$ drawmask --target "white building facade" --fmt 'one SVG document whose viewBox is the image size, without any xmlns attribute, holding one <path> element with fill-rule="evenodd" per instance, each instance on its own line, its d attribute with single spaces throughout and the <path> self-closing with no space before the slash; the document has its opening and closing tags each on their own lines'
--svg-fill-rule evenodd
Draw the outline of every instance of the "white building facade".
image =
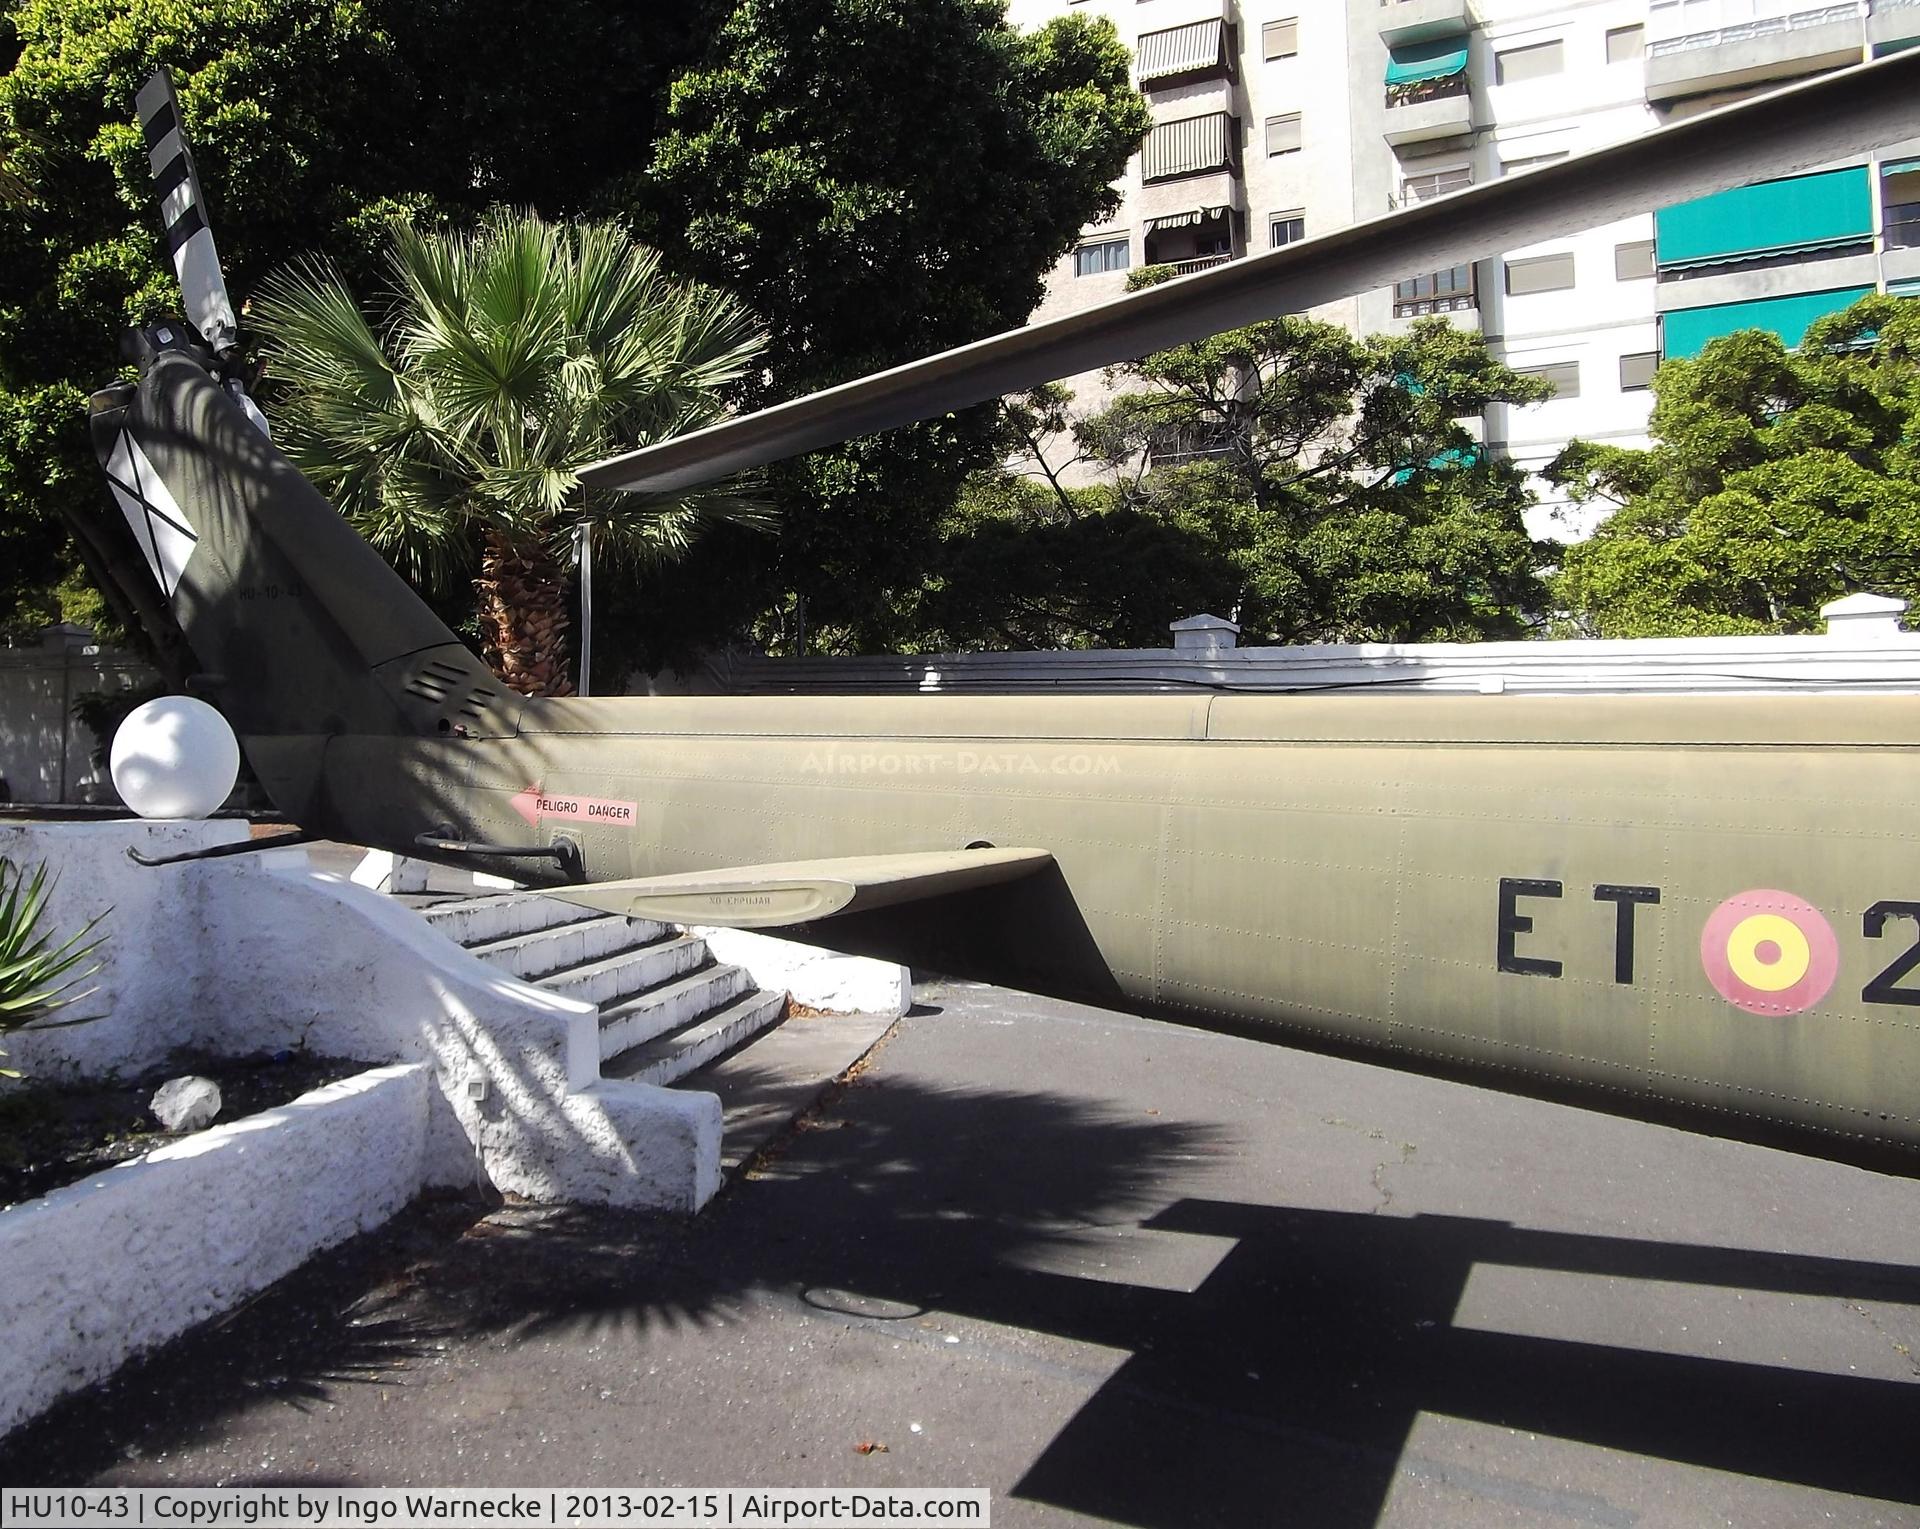
<svg viewBox="0 0 1920 1529">
<path fill-rule="evenodd" d="M 1671 119 L 1920 41 L 1920 0 L 1864 0 L 1810 9 L 1806 0 L 1097 0 L 1010 0 L 1011 21 L 1027 28 L 1069 11 L 1106 14 L 1134 49 L 1136 81 L 1150 100 L 1155 125 L 1120 185 L 1122 206 L 1055 269 L 1038 320 L 1077 310 L 1123 293 L 1128 269 L 1163 263 L 1196 270 L 1636 135 Z M 1398 286 L 1314 310 L 1313 315 L 1366 333 L 1395 331 L 1432 312 L 1481 332 L 1498 358 L 1553 382 L 1556 396 L 1541 405 L 1494 408 L 1480 426 L 1487 445 L 1537 473 L 1573 438 L 1644 446 L 1653 370 L 1664 357 L 1693 355 L 1714 335 L 1749 326 L 1772 328 L 1795 345 L 1809 322 L 1869 291 L 1920 292 L 1920 143 L 1816 173 L 1613 223 L 1445 272 L 1411 272 Z M 1595 516 L 1538 482 L 1533 534 L 1571 541 L 1590 533 Z M 1096 374 L 1068 381 L 1083 409 L 1105 396 Z"/>
</svg>

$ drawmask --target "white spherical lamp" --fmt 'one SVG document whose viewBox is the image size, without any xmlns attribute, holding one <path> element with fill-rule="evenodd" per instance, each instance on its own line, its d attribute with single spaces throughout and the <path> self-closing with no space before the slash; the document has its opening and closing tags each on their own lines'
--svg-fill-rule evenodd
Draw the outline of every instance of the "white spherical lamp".
<svg viewBox="0 0 1920 1529">
<path fill-rule="evenodd" d="M 235 734 L 223 716 L 209 704 L 191 697 L 169 696 L 146 702 L 128 714 L 115 733 L 110 756 L 111 779 L 125 803 L 141 816 L 150 819 L 204 818 L 218 808 L 233 791 L 241 758 Z"/>
</svg>

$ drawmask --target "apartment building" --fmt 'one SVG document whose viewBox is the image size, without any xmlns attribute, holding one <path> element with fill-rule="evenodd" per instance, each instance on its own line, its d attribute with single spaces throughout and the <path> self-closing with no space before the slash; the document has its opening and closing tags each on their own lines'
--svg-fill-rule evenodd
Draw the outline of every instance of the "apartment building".
<svg viewBox="0 0 1920 1529">
<path fill-rule="evenodd" d="M 1920 0 L 1864 0 L 1810 9 L 1803 0 L 1145 0 L 1011 0 L 1010 19 L 1026 27 L 1073 9 L 1107 14 L 1134 47 L 1136 81 L 1152 102 L 1154 126 L 1122 183 L 1120 210 L 1084 235 L 1053 275 L 1039 317 L 1054 317 L 1121 294 L 1130 268 L 1165 263 L 1193 271 L 1588 150 L 1764 88 L 1920 42 Z M 1663 357 L 1693 355 L 1713 336 L 1747 326 L 1771 327 L 1796 344 L 1808 323 L 1867 291 L 1920 292 L 1920 142 L 1860 161 L 1609 224 L 1444 272 L 1410 272 L 1397 286 L 1313 311 L 1362 332 L 1394 332 L 1431 313 L 1480 331 L 1503 361 L 1555 384 L 1552 400 L 1523 408 L 1496 407 L 1477 427 L 1488 447 L 1537 472 L 1572 438 L 1645 445 L 1652 371 Z M 1539 482 L 1533 532 L 1569 541 L 1589 534 L 1595 519 Z M 1105 392 L 1098 374 L 1070 380 L 1082 406 L 1095 405 Z"/>
</svg>

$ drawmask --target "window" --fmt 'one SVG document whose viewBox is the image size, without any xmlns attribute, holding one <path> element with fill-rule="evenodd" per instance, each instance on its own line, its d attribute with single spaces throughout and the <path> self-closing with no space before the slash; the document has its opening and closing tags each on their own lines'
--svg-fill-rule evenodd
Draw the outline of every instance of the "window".
<svg viewBox="0 0 1920 1529">
<path fill-rule="evenodd" d="M 1394 314 L 1397 318 L 1471 309 L 1476 306 L 1473 266 L 1469 263 L 1397 282 L 1394 291 Z"/>
<path fill-rule="evenodd" d="M 1234 450 L 1236 441 L 1234 428 L 1225 421 L 1209 420 L 1158 427 L 1149 437 L 1147 451 L 1149 469 L 1160 469 L 1181 466 L 1194 461 L 1226 456 Z"/>
<path fill-rule="evenodd" d="M 1295 113 L 1266 119 L 1265 127 L 1266 152 L 1270 157 L 1300 150 L 1302 145 L 1301 114 Z"/>
<path fill-rule="evenodd" d="M 1290 211 L 1272 215 L 1270 222 L 1270 247 L 1281 247 L 1304 239 L 1304 211 Z"/>
<path fill-rule="evenodd" d="M 1118 238 L 1078 246 L 1074 253 L 1075 277 L 1127 270 L 1130 265 L 1130 239 Z"/>
<path fill-rule="evenodd" d="M 1575 285 L 1574 256 L 1570 251 L 1542 256 L 1507 260 L 1507 291 L 1509 295 L 1521 295 L 1570 289 Z"/>
<path fill-rule="evenodd" d="M 1882 166 L 1882 202 L 1885 243 L 1889 249 L 1920 248 L 1920 160 L 1906 160 Z"/>
<path fill-rule="evenodd" d="M 1619 360 L 1620 388 L 1622 392 L 1648 390 L 1659 361 L 1658 352 L 1623 354 Z"/>
<path fill-rule="evenodd" d="M 1650 279 L 1655 273 L 1654 253 L 1655 249 L 1653 240 L 1620 243 L 1615 247 L 1614 258 L 1616 280 Z"/>
<path fill-rule="evenodd" d="M 1465 188 L 1473 182 L 1470 168 L 1465 166 L 1405 176 L 1402 185 L 1402 200 L 1405 205 L 1421 202 Z"/>
<path fill-rule="evenodd" d="M 1269 61 L 1298 54 L 1298 22 L 1297 17 L 1265 23 L 1262 30 L 1263 50 L 1264 58 Z"/>
<path fill-rule="evenodd" d="M 1495 83 L 1501 85 L 1517 83 L 1558 74 L 1563 70 L 1563 43 L 1559 40 L 1495 52 Z"/>
<path fill-rule="evenodd" d="M 1608 64 L 1639 61 L 1644 55 L 1644 26 L 1636 24 L 1610 29 L 1606 33 L 1606 56 Z"/>
<path fill-rule="evenodd" d="M 1514 368 L 1520 376 L 1547 380 L 1553 387 L 1553 399 L 1567 399 L 1580 397 L 1578 362 L 1571 361 L 1530 368 Z"/>
</svg>

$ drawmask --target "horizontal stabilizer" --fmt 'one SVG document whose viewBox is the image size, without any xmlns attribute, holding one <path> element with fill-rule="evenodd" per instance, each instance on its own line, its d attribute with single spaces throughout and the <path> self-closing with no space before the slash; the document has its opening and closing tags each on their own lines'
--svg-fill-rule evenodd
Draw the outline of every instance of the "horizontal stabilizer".
<svg viewBox="0 0 1920 1529">
<path fill-rule="evenodd" d="M 748 928 L 778 927 L 1006 882 L 1036 872 L 1051 863 L 1052 855 L 1041 849 L 988 847 L 962 850 L 868 855 L 757 865 L 552 888 L 546 895 L 612 913 L 672 923 Z"/>
</svg>

